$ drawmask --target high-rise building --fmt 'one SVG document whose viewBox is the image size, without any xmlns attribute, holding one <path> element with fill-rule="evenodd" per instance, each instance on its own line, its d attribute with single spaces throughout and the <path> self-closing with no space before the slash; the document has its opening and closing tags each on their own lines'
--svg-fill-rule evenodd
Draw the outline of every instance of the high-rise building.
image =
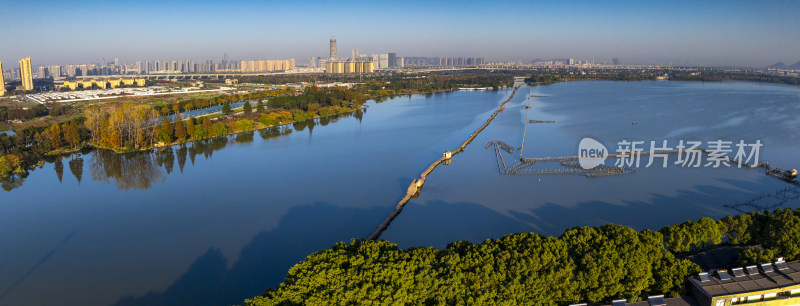
<svg viewBox="0 0 800 306">
<path fill-rule="evenodd" d="M 208 60 L 207 63 L 207 72 L 215 72 L 215 65 L 213 60 Z"/>
<path fill-rule="evenodd" d="M 328 60 L 324 58 L 320 57 L 317 57 L 316 60 L 316 67 L 324 69 L 327 65 Z"/>
<path fill-rule="evenodd" d="M 352 54 L 352 58 L 353 60 L 357 60 L 358 58 L 358 49 L 353 49 Z"/>
<path fill-rule="evenodd" d="M 31 58 L 27 57 L 19 61 L 20 71 L 20 76 L 22 80 L 22 86 L 24 90 L 28 91 L 33 90 L 33 84 L 31 64 Z"/>
<path fill-rule="evenodd" d="M 2 66 L 2 62 L 0 62 L 0 96 L 1 96 L 5 95 L 6 91 L 5 90 L 4 76 L 4 72 Z"/>
<path fill-rule="evenodd" d="M 613 65 L 619 65 L 619 59 L 617 58 L 612 58 L 612 61 Z"/>
<path fill-rule="evenodd" d="M 380 64 L 379 55 L 380 54 L 373 54 L 370 59 L 373 63 L 373 67 L 376 69 L 381 68 L 379 64 Z"/>
<path fill-rule="evenodd" d="M 397 60 L 396 62 L 397 56 L 396 58 L 396 53 L 388 53 L 387 56 L 388 60 L 387 67 L 393 68 L 397 67 Z"/>
<path fill-rule="evenodd" d="M 330 40 L 330 58 L 332 59 L 336 59 L 337 57 L 337 43 L 335 37 L 332 36 Z"/>
<path fill-rule="evenodd" d="M 47 67 L 43 66 L 39 66 L 38 69 L 38 78 L 44 78 L 48 77 L 48 74 Z"/>
<path fill-rule="evenodd" d="M 75 77 L 76 75 L 77 66 L 71 64 L 67 66 L 67 73 L 66 73 L 68 77 Z"/>
<path fill-rule="evenodd" d="M 378 68 L 384 69 L 389 68 L 389 54 L 379 54 L 379 63 Z"/>
<path fill-rule="evenodd" d="M 60 65 L 53 65 L 48 67 L 48 71 L 49 75 L 55 79 L 56 78 L 60 78 L 61 76 L 62 70 L 62 66 Z"/>
</svg>

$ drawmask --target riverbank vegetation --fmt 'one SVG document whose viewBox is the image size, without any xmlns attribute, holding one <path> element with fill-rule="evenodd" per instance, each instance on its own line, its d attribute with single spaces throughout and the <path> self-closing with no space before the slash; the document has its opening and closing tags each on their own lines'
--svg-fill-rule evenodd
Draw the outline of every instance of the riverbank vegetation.
<svg viewBox="0 0 800 306">
<path fill-rule="evenodd" d="M 800 85 L 800 78 L 787 76 L 765 75 L 741 73 L 706 72 L 703 72 L 699 74 L 683 73 L 674 75 L 670 77 L 671 80 L 688 81 L 718 82 L 723 81 L 745 81 L 771 83 L 793 85 Z"/>
<path fill-rule="evenodd" d="M 652 80 L 656 79 L 657 75 L 646 74 L 624 73 L 613 72 L 603 73 L 580 74 L 551 72 L 534 72 L 530 77 L 525 79 L 525 82 L 531 84 L 549 84 L 561 82 L 584 80 L 602 80 L 625 81 L 631 81 Z"/>
<path fill-rule="evenodd" d="M 270 94 L 287 94 L 282 91 L 230 96 L 180 102 L 168 106 L 140 105 L 130 103 L 109 107 L 90 106 L 84 109 L 84 114 L 66 122 L 45 127 L 30 127 L 18 132 L 14 135 L 0 134 L 0 150 L 7 159 L 15 161 L 13 169 L 26 169 L 35 164 L 45 156 L 75 152 L 86 146 L 124 152 L 140 151 L 155 147 L 205 139 L 254 130 L 276 125 L 308 120 L 325 115 L 331 116 L 343 112 L 353 111 L 366 101 L 352 90 L 344 88 L 310 89 L 304 93 L 292 96 L 270 96 Z M 181 118 L 182 113 L 200 108 L 229 104 L 244 100 L 259 104 L 255 112 L 247 101 L 250 110 L 234 115 Z M 263 100 L 268 97 L 277 101 L 303 101 L 282 104 L 274 103 L 268 108 L 263 107 L 263 102 L 253 100 Z M 8 176 L 15 171 L 2 171 L 0 177 Z"/>
<path fill-rule="evenodd" d="M 286 89 L 268 89 L 244 93 L 194 97 L 178 101 L 166 100 L 157 100 L 150 103 L 136 103 L 132 102 L 82 105 L 79 112 L 67 105 L 38 106 L 29 110 L 2 108 L 0 114 L 6 118 L 28 118 L 54 116 L 62 116 L 68 109 L 73 116 L 45 126 L 29 126 L 13 135 L 0 134 L 0 156 L 12 155 L 4 160 L 13 161 L 13 171 L 0 171 L 0 178 L 19 173 L 40 163 L 44 156 L 75 152 L 85 147 L 109 149 L 120 153 L 146 150 L 152 148 L 211 138 L 297 122 L 301 122 L 359 110 L 369 98 L 381 101 L 398 95 L 453 90 L 461 87 L 480 86 L 497 88 L 510 85 L 513 81 L 510 75 L 445 75 L 409 78 L 397 77 L 373 77 L 352 86 L 326 87 L 307 86 L 301 91 Z M 221 113 L 201 116 L 189 116 L 193 111 L 221 106 Z M 242 105 L 237 110 L 231 109 L 233 104 Z"/>
<path fill-rule="evenodd" d="M 784 257 L 787 261 L 794 260 L 800 260 L 800 233 L 800 208 L 793 210 L 786 208 L 770 211 L 756 212 L 726 217 L 717 221 L 707 218 L 664 227 L 660 230 L 664 237 L 666 247 L 677 254 L 697 252 L 722 245 L 729 245 L 744 246 L 739 250 L 738 262 L 742 265 L 758 264 L 770 261 L 776 257 Z"/>
<path fill-rule="evenodd" d="M 623 70 L 603 71 L 563 71 L 539 71 L 530 73 L 530 77 L 525 79 L 525 83 L 543 85 L 569 81 L 592 80 L 631 81 L 658 80 L 663 78 L 666 74 L 670 80 L 679 81 L 700 81 L 709 82 L 732 81 L 742 81 L 761 82 L 792 85 L 800 85 L 800 78 L 784 76 L 780 76 L 740 73 L 719 72 L 675 71 L 665 70 L 644 72 Z"/>
<path fill-rule="evenodd" d="M 780 209 L 773 211 L 757 212 L 724 218 L 718 221 L 708 218 L 667 226 L 656 232 L 648 230 L 638 231 L 619 225 L 606 225 L 598 227 L 576 227 L 568 230 L 558 237 L 547 237 L 532 233 L 513 234 L 475 244 L 464 241 L 450 243 L 443 249 L 424 247 L 402 250 L 390 242 L 354 240 L 349 243 L 338 243 L 330 249 L 312 254 L 290 269 L 284 282 L 276 288 L 267 289 L 263 295 L 245 301 L 245 305 L 382 303 L 403 304 L 564 304 L 580 302 L 597 302 L 610 303 L 613 299 L 624 298 L 630 301 L 645 300 L 648 295 L 661 294 L 671 297 L 689 294 L 687 278 L 701 271 L 698 265 L 678 257 L 724 244 L 742 246 L 739 253 L 739 265 L 769 262 L 779 255 L 789 260 L 800 259 L 800 210 Z"/>
</svg>

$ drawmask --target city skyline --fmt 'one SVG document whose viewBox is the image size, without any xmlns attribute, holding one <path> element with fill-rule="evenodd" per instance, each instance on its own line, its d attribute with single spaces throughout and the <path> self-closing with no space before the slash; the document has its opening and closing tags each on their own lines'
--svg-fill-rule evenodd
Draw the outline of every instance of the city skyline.
<svg viewBox="0 0 800 306">
<path fill-rule="evenodd" d="M 248 0 L 228 5 L 205 1 L 157 3 L 97 3 L 30 1 L 5 3 L 0 16 L 0 36 L 6 41 L 25 42 L 0 45 L 0 60 L 10 61 L 28 57 L 34 58 L 34 66 L 59 64 L 96 63 L 118 57 L 122 62 L 161 59 L 221 60 L 223 53 L 230 53 L 230 59 L 323 57 L 329 53 L 329 37 L 336 36 L 338 50 L 360 49 L 365 54 L 392 52 L 410 57 L 420 56 L 463 57 L 478 56 L 494 60 L 522 60 L 538 58 L 621 59 L 623 63 L 638 64 L 765 66 L 781 61 L 790 64 L 799 60 L 800 38 L 795 32 L 800 23 L 791 13 L 800 11 L 800 2 L 736 2 L 724 7 L 710 3 L 677 2 L 669 3 L 603 3 L 587 2 L 564 4 L 516 1 L 484 2 L 404 2 L 401 6 L 384 2 L 366 2 L 343 6 L 325 0 L 296 3 L 263 3 Z M 86 35 L 64 35 L 70 31 Z M 94 30 L 88 32 L 80 30 L 90 27 Z M 27 11 L 32 14 L 10 14 Z"/>
</svg>

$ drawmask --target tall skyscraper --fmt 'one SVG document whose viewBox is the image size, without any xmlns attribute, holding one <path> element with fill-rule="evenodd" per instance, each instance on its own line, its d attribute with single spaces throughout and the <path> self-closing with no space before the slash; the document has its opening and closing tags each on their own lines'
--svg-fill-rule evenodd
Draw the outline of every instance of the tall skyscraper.
<svg viewBox="0 0 800 306">
<path fill-rule="evenodd" d="M 0 96 L 1 96 L 5 95 L 6 91 L 5 92 L 4 75 L 2 66 L 2 62 L 0 60 Z"/>
<path fill-rule="evenodd" d="M 396 53 L 388 53 L 388 64 L 387 66 L 392 68 L 397 67 L 397 63 L 396 58 L 397 60 Z"/>
<path fill-rule="evenodd" d="M 619 65 L 619 59 L 617 58 L 612 58 L 612 61 L 613 65 Z"/>
<path fill-rule="evenodd" d="M 352 58 L 353 60 L 357 60 L 358 58 L 358 49 L 353 49 L 352 52 Z"/>
<path fill-rule="evenodd" d="M 330 58 L 332 59 L 336 59 L 337 57 L 337 43 L 335 37 L 332 36 L 330 40 Z"/>
<path fill-rule="evenodd" d="M 33 90 L 32 72 L 31 67 L 31 61 L 30 57 L 25 58 L 19 61 L 20 71 L 20 76 L 22 80 L 22 85 L 24 90 L 28 91 Z"/>
</svg>

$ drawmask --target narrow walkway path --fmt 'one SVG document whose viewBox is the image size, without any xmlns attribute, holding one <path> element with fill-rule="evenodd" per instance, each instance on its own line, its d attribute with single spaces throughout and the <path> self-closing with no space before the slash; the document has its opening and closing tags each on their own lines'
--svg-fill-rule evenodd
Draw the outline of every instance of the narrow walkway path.
<svg viewBox="0 0 800 306">
<path fill-rule="evenodd" d="M 470 137 L 455 150 L 444 152 L 443 156 L 434 162 L 421 174 L 420 178 L 413 180 L 409 187 L 405 196 L 400 201 L 395 208 L 379 225 L 375 230 L 365 238 L 369 240 L 374 240 L 379 238 L 382 233 L 389 225 L 396 216 L 400 213 L 407 202 L 414 196 L 418 196 L 425 182 L 426 177 L 431 174 L 436 167 L 443 163 L 448 162 L 453 156 L 462 152 L 477 136 L 481 132 L 492 122 L 499 113 L 505 109 L 505 104 L 512 99 L 517 91 L 523 85 L 519 85 L 513 89 L 512 93 L 501 105 L 483 125 L 470 135 Z"/>
</svg>

